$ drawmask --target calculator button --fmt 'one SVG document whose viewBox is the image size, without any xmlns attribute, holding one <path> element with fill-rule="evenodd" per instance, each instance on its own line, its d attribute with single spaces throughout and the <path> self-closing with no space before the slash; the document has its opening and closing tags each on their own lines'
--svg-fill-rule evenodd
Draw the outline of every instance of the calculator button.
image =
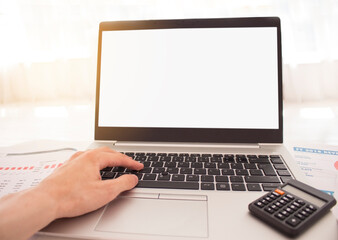
<svg viewBox="0 0 338 240">
<path fill-rule="evenodd" d="M 293 205 L 291 205 L 290 208 L 294 211 L 295 211 L 299 208 Z"/>
<path fill-rule="evenodd" d="M 270 197 L 268 196 L 264 198 L 266 201 L 271 202 L 274 200 Z"/>
<path fill-rule="evenodd" d="M 264 209 L 264 210 L 271 214 L 272 214 L 276 211 L 271 208 L 272 207 L 267 207 L 265 208 Z"/>
<path fill-rule="evenodd" d="M 290 214 L 286 211 L 284 210 L 280 212 L 282 214 L 286 217 L 288 217 Z"/>
<path fill-rule="evenodd" d="M 302 214 L 298 213 L 294 215 L 301 220 L 304 220 L 305 218 Z"/>
<path fill-rule="evenodd" d="M 254 204 L 260 208 L 264 207 L 265 205 L 260 201 L 259 201 Z"/>
<path fill-rule="evenodd" d="M 280 208 L 278 207 L 277 206 L 273 204 L 272 206 L 271 204 L 271 208 L 274 210 L 278 210 Z"/>
<path fill-rule="evenodd" d="M 283 191 L 279 189 L 275 189 L 274 192 L 280 195 L 284 195 L 284 192 Z"/>
<path fill-rule="evenodd" d="M 287 193 L 286 197 L 291 200 L 295 199 L 294 198 L 292 195 L 288 194 Z"/>
<path fill-rule="evenodd" d="M 299 212 L 303 215 L 303 216 L 308 217 L 309 215 L 310 214 L 303 210 Z"/>
<path fill-rule="evenodd" d="M 282 199 L 286 202 L 290 202 L 290 198 L 289 200 L 286 196 L 282 197 Z"/>
<path fill-rule="evenodd" d="M 282 199 L 278 201 L 280 202 L 279 203 L 283 205 L 285 205 L 287 202 Z"/>
<path fill-rule="evenodd" d="M 273 196 L 276 198 L 280 197 L 280 194 L 275 192 L 272 192 Z"/>
<path fill-rule="evenodd" d="M 269 204 L 270 203 L 266 200 L 264 199 L 260 201 L 265 205 Z"/>
<path fill-rule="evenodd" d="M 300 219 L 295 217 L 293 217 L 289 218 L 286 222 L 288 224 L 294 227 L 298 225 L 301 221 Z"/>
<path fill-rule="evenodd" d="M 275 205 L 280 208 L 280 207 L 284 206 L 279 202 L 276 202 Z"/>
<path fill-rule="evenodd" d="M 313 211 L 316 211 L 317 210 L 316 207 L 315 207 L 312 205 L 307 205 L 307 207 Z"/>
<path fill-rule="evenodd" d="M 314 212 L 309 208 L 307 207 L 304 209 L 307 213 L 312 214 Z"/>
<path fill-rule="evenodd" d="M 303 200 L 299 199 L 295 201 L 297 202 L 297 203 L 301 205 L 305 205 L 305 202 Z"/>
<path fill-rule="evenodd" d="M 275 198 L 277 197 L 273 194 L 272 194 L 267 197 L 269 197 L 273 200 L 277 199 Z"/>
<path fill-rule="evenodd" d="M 294 201 L 293 205 L 298 208 L 302 207 L 301 206 L 299 203 L 295 202 Z"/>
<path fill-rule="evenodd" d="M 280 213 L 278 213 L 274 215 L 276 217 L 281 220 L 284 220 L 286 217 Z"/>
<path fill-rule="evenodd" d="M 289 213 L 291 214 L 295 211 L 293 210 L 289 207 L 288 206 L 285 210 Z"/>
</svg>

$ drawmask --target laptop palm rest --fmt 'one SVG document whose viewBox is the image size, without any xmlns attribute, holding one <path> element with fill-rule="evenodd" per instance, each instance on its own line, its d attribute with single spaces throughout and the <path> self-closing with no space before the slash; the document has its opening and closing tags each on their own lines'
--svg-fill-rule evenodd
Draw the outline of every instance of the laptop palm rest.
<svg viewBox="0 0 338 240">
<path fill-rule="evenodd" d="M 207 197 L 200 195 L 185 195 L 149 193 L 134 193 L 119 197 L 107 205 L 95 229 L 97 231 L 132 234 L 158 235 L 167 236 L 196 237 L 208 237 L 208 214 Z"/>
</svg>

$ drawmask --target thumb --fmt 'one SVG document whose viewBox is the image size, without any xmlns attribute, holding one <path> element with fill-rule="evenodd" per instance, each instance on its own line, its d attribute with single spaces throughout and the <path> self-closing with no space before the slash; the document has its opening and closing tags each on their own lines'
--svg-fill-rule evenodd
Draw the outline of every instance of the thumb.
<svg viewBox="0 0 338 240">
<path fill-rule="evenodd" d="M 136 175 L 132 174 L 125 174 L 115 179 L 103 181 L 104 187 L 110 194 L 112 200 L 117 197 L 120 193 L 125 191 L 130 190 L 136 186 L 138 182 L 138 178 Z"/>
</svg>

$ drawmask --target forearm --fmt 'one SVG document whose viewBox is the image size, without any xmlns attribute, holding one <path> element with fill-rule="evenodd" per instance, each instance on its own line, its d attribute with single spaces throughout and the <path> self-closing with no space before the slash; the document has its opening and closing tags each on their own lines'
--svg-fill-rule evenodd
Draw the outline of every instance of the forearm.
<svg viewBox="0 0 338 240">
<path fill-rule="evenodd" d="M 55 219 L 56 213 L 56 202 L 48 194 L 38 187 L 35 187 L 27 190 L 6 196 L 0 199 L 0 239 L 4 240 L 9 239 L 26 239 Z"/>
</svg>

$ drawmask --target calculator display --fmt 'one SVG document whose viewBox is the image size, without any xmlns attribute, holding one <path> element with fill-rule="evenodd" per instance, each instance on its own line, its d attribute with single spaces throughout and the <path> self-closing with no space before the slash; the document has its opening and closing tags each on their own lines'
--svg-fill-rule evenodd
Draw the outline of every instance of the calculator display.
<svg viewBox="0 0 338 240">
<path fill-rule="evenodd" d="M 301 190 L 290 185 L 285 185 L 282 189 L 303 199 L 319 207 L 322 207 L 326 202 L 305 192 Z"/>
</svg>

